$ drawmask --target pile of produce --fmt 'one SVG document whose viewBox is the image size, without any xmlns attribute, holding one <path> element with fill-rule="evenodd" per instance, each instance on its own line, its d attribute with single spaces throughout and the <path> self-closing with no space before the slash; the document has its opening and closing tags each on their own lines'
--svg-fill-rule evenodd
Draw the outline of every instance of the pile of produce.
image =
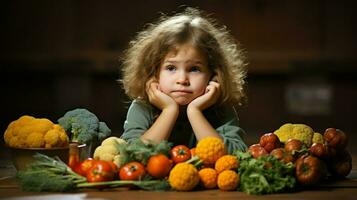
<svg viewBox="0 0 357 200">
<path fill-rule="evenodd" d="M 4 133 L 4 141 L 7 146 L 17 148 L 45 148 L 64 147 L 68 147 L 70 142 L 77 142 L 81 144 L 98 143 L 111 135 L 111 131 L 104 122 L 100 122 L 96 115 L 86 109 L 78 108 L 67 112 L 63 117 L 58 119 L 58 124 L 55 124 L 50 120 L 46 118 L 38 118 L 28 115 L 23 115 L 18 119 L 11 122 L 10 123 Z"/>
<path fill-rule="evenodd" d="M 250 146 L 246 152 L 236 151 L 232 155 L 227 154 L 224 143 L 220 138 L 208 137 L 199 141 L 195 148 L 190 149 L 183 145 L 171 147 L 170 143 L 164 141 L 159 144 L 144 143 L 139 139 L 130 143 L 113 136 L 103 140 L 95 150 L 92 158 L 69 165 L 58 159 L 39 154 L 35 156 L 36 162 L 32 163 L 26 170 L 18 172 L 17 177 L 22 189 L 28 191 L 51 191 L 64 192 L 78 190 L 84 188 L 108 189 L 118 187 L 126 187 L 130 189 L 140 188 L 146 190 L 169 190 L 184 191 L 214 189 L 225 191 L 240 191 L 255 195 L 288 192 L 301 188 L 319 183 L 331 178 L 342 178 L 348 175 L 352 167 L 352 159 L 346 148 L 348 140 L 346 134 L 339 129 L 329 128 L 322 134 L 314 132 L 312 128 L 303 124 L 285 124 L 273 132 L 262 135 L 257 143 Z M 78 128 L 73 119 L 71 131 L 75 134 L 80 132 Z M 99 125 L 96 130 L 101 130 Z"/>
<path fill-rule="evenodd" d="M 261 136 L 259 143 L 251 145 L 248 151 L 254 158 L 259 159 L 263 157 L 267 157 L 272 156 L 279 160 L 287 165 L 292 164 L 294 168 L 294 176 L 299 186 L 308 186 L 317 184 L 328 179 L 337 179 L 346 177 L 350 172 L 352 168 L 352 159 L 350 154 L 346 149 L 348 141 L 347 135 L 341 130 L 333 128 L 329 128 L 325 130 L 324 134 L 315 133 L 311 127 L 303 124 L 285 124 L 273 133 L 268 133 Z"/>
</svg>

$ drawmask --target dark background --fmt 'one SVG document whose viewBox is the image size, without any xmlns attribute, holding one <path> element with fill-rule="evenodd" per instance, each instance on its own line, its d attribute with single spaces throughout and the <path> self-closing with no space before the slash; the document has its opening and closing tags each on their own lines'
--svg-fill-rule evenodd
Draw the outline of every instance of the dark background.
<svg viewBox="0 0 357 200">
<path fill-rule="evenodd" d="M 249 73 L 247 80 L 248 103 L 238 111 L 242 128 L 247 131 L 247 144 L 255 143 L 261 134 L 273 131 L 286 122 L 308 124 L 318 132 L 322 132 L 329 127 L 336 127 L 345 131 L 350 137 L 349 149 L 355 151 L 353 144 L 356 140 L 357 82 L 356 78 L 357 70 L 356 8 L 354 1 L 332 1 L 312 0 L 295 1 L 277 0 L 215 1 L 211 0 L 173 1 L 164 0 L 150 1 L 121 1 L 67 0 L 57 1 L 49 0 L 37 1 L 33 0 L 23 1 L 2 1 L 0 9 L 1 16 L 0 47 L 1 96 L 0 100 L 1 118 L 0 130 L 4 132 L 9 123 L 24 114 L 48 118 L 54 122 L 67 111 L 81 106 L 93 112 L 112 129 L 114 135 L 120 136 L 128 105 L 126 96 L 117 81 L 120 77 L 120 63 L 118 59 L 128 43 L 143 26 L 160 16 L 160 12 L 170 13 L 183 4 L 203 9 L 228 27 L 245 50 L 247 56 Z"/>
</svg>

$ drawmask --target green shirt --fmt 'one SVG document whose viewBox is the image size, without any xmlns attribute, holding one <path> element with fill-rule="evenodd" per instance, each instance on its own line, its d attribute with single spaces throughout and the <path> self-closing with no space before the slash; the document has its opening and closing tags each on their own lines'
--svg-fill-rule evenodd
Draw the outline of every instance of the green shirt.
<svg viewBox="0 0 357 200">
<path fill-rule="evenodd" d="M 226 146 L 228 153 L 233 153 L 236 149 L 244 151 L 248 148 L 241 137 L 245 132 L 238 125 L 238 120 L 234 108 L 230 109 L 220 109 L 219 111 L 212 109 L 208 109 L 203 112 L 206 118 L 222 137 Z M 138 138 L 150 128 L 160 113 L 158 109 L 153 106 L 145 104 L 135 99 L 131 104 L 128 111 L 126 120 L 124 124 L 124 132 L 121 136 L 121 138 L 129 142 Z M 168 141 L 175 145 L 173 146 L 181 144 L 186 145 L 191 148 L 196 145 L 196 139 L 186 114 L 180 114 L 176 122 Z"/>
</svg>

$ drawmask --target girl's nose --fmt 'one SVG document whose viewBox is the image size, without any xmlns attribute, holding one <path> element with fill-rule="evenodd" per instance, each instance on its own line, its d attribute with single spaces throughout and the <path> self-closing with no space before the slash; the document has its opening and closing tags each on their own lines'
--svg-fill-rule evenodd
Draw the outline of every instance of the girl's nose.
<svg viewBox="0 0 357 200">
<path fill-rule="evenodd" d="M 187 74 L 185 72 L 181 72 L 180 74 L 179 72 L 176 82 L 178 84 L 188 86 L 189 84 L 189 80 Z"/>
</svg>

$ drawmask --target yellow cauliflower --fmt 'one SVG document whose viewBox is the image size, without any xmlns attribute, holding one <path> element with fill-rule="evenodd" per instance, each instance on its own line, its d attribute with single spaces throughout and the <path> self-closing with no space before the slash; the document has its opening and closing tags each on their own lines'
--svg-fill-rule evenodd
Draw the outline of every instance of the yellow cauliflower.
<svg viewBox="0 0 357 200">
<path fill-rule="evenodd" d="M 290 139 L 297 139 L 301 141 L 308 147 L 312 146 L 314 135 L 315 135 L 315 140 L 318 141 L 322 141 L 320 140 L 324 138 L 320 138 L 319 135 L 316 135 L 313 129 L 307 125 L 303 124 L 297 124 L 287 123 L 283 125 L 280 128 L 274 132 L 279 138 L 281 142 L 285 143 Z"/>
<path fill-rule="evenodd" d="M 323 135 L 317 132 L 315 132 L 313 136 L 312 143 L 322 143 L 323 145 L 324 141 Z"/>
<path fill-rule="evenodd" d="M 28 115 L 24 115 L 9 124 L 4 134 L 4 138 L 6 145 L 11 147 L 22 148 L 41 148 L 64 147 L 68 146 L 68 137 L 63 128 L 56 124 L 45 118 L 36 118 Z"/>
<path fill-rule="evenodd" d="M 122 139 L 115 137 L 110 137 L 102 141 L 101 145 L 96 148 L 93 157 L 94 159 L 99 160 L 112 161 L 119 167 L 121 167 L 122 164 L 120 160 L 120 154 L 119 150 L 118 145 L 122 144 L 126 144 L 126 141 Z"/>
</svg>

